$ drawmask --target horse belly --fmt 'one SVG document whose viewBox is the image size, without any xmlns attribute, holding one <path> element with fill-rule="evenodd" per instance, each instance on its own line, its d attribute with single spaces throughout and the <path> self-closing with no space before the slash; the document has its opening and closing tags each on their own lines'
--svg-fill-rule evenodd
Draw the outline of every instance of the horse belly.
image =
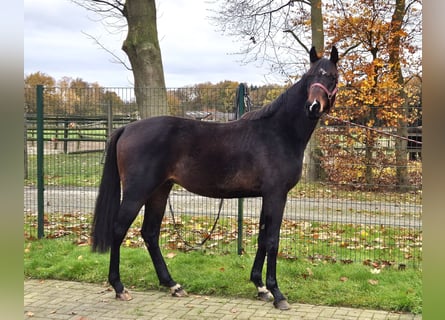
<svg viewBox="0 0 445 320">
<path fill-rule="evenodd" d="M 181 170 L 177 170 L 172 180 L 185 188 L 189 191 L 203 196 L 217 198 L 229 198 L 261 196 L 261 178 L 252 170 L 242 171 L 229 168 L 219 167 L 189 166 Z"/>
</svg>

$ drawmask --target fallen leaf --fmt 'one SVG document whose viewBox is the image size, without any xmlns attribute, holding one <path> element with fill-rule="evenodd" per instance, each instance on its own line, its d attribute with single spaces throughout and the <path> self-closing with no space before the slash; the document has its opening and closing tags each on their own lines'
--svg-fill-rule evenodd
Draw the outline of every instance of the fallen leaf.
<svg viewBox="0 0 445 320">
<path fill-rule="evenodd" d="M 170 252 L 166 254 L 166 258 L 171 259 L 175 257 L 176 255 L 176 253 L 172 252 Z"/>
<path fill-rule="evenodd" d="M 362 230 L 360 231 L 360 235 L 362 238 L 366 238 L 368 236 L 368 232 L 364 231 L 366 230 Z"/>
<path fill-rule="evenodd" d="M 378 284 L 378 280 L 371 279 L 367 281 L 369 282 L 368 283 L 372 285 L 377 285 Z"/>
<path fill-rule="evenodd" d="M 340 281 L 344 282 L 348 281 L 348 278 L 344 276 L 342 277 L 340 277 Z"/>
<path fill-rule="evenodd" d="M 369 271 L 373 274 L 379 274 L 381 271 L 381 269 L 374 268 Z"/>
</svg>

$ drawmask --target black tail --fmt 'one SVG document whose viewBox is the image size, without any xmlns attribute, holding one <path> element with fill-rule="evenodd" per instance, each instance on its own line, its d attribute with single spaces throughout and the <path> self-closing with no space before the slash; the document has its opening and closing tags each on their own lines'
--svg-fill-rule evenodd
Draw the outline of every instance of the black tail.
<svg viewBox="0 0 445 320">
<path fill-rule="evenodd" d="M 112 229 L 114 221 L 114 217 L 117 215 L 120 205 L 120 179 L 117 166 L 116 145 L 119 138 L 124 130 L 124 126 L 114 131 L 109 140 L 107 150 L 102 177 L 96 202 L 92 227 L 92 251 L 105 252 L 110 248 L 112 240 Z"/>
</svg>

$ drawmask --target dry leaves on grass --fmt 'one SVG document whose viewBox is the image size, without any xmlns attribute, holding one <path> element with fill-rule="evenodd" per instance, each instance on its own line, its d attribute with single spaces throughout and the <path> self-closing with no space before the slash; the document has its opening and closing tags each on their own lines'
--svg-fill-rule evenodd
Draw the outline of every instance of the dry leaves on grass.
<svg viewBox="0 0 445 320">
<path fill-rule="evenodd" d="M 369 278 L 368 283 L 375 286 L 376 285 L 380 282 L 379 281 L 374 279 L 370 279 Z"/>
</svg>

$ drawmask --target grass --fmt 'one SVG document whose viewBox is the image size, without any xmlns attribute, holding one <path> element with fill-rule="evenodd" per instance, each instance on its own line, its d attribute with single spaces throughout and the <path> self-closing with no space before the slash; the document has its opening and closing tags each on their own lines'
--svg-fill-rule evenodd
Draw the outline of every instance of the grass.
<svg viewBox="0 0 445 320">
<path fill-rule="evenodd" d="M 300 221 L 295 221 L 284 219 L 281 227 L 280 246 L 279 255 L 284 258 L 291 259 L 298 257 L 305 257 L 314 261 L 322 261 L 343 263 L 356 262 L 378 265 L 388 265 L 419 268 L 422 262 L 422 249 L 423 239 L 421 230 L 373 225 L 327 223 Z M 161 228 L 161 245 L 162 249 L 188 251 L 187 243 L 194 246 L 205 238 L 215 222 L 212 217 L 183 215 L 174 222 L 167 214 L 164 218 Z M 79 244 L 85 244 L 89 242 L 92 219 L 92 214 L 49 214 L 44 216 L 44 233 L 47 238 L 65 239 L 73 241 Z M 221 217 L 209 240 L 205 244 L 203 248 L 209 253 L 222 254 L 229 252 L 237 252 L 237 234 L 238 226 L 236 217 Z M 258 234 L 258 219 L 245 219 L 243 225 L 243 248 L 248 253 L 255 253 Z M 140 230 L 142 226 L 143 216 L 139 214 L 128 231 L 123 243 L 124 247 L 145 248 L 143 240 L 140 235 Z M 26 213 L 24 224 L 24 234 L 26 240 L 36 240 L 37 215 L 33 213 Z"/>
<path fill-rule="evenodd" d="M 91 152 L 93 153 L 79 154 L 56 154 L 44 156 L 44 184 L 50 186 L 58 186 L 65 187 L 69 186 L 82 187 L 97 187 L 100 182 L 102 171 L 102 166 L 103 152 Z M 28 177 L 25 181 L 25 185 L 33 185 L 37 180 L 37 156 L 33 155 L 28 155 Z"/>
<path fill-rule="evenodd" d="M 89 137 L 102 138 L 105 142 L 107 135 L 107 129 L 99 129 L 95 128 L 91 129 L 82 128 L 84 129 L 62 128 L 54 128 L 50 129 L 46 128 L 43 133 L 43 139 L 46 141 L 61 139 L 72 139 L 74 140 L 80 137 L 91 136 Z M 28 129 L 27 137 L 30 141 L 37 138 L 37 129 L 32 130 Z"/>
<path fill-rule="evenodd" d="M 281 290 L 288 298 L 290 302 L 294 302 L 336 306 L 344 306 L 416 313 L 422 313 L 422 287 L 421 270 L 409 267 L 402 271 L 390 266 L 376 269 L 371 266 L 356 263 L 346 264 L 301 259 L 295 260 L 279 258 L 277 266 L 277 275 Z M 247 254 L 240 256 L 233 254 L 217 255 L 200 251 L 194 251 L 186 253 L 175 250 L 163 250 L 166 261 L 174 279 L 183 285 L 189 293 L 204 295 L 213 295 L 250 298 L 254 299 L 256 291 L 249 278 L 254 256 Z M 100 254 L 92 253 L 88 245 L 76 245 L 69 241 L 43 239 L 36 241 L 26 241 L 24 248 L 24 263 L 25 277 L 41 279 L 47 278 L 97 283 L 106 282 L 108 269 L 108 254 Z M 132 290 L 160 290 L 154 269 L 146 249 L 121 247 L 121 277 L 126 287 Z"/>
</svg>

